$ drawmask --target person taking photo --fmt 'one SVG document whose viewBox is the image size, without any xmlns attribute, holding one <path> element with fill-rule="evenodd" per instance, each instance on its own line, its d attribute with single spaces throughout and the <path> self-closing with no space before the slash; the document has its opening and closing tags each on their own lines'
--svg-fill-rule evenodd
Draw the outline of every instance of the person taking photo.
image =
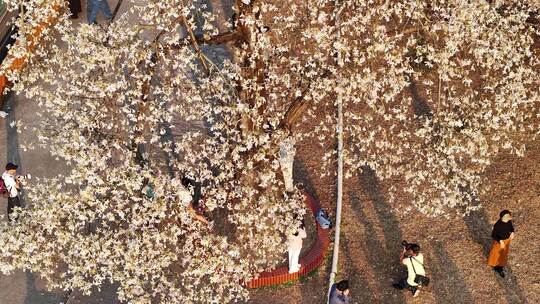
<svg viewBox="0 0 540 304">
<path fill-rule="evenodd" d="M 407 266 L 407 278 L 403 279 L 396 283 L 392 286 L 400 290 L 409 289 L 412 293 L 413 297 L 417 297 L 420 292 L 420 284 L 416 282 L 417 276 L 425 277 L 426 274 L 424 266 L 424 260 L 423 256 L 420 252 L 420 246 L 416 244 L 409 244 L 404 241 L 404 247 L 401 253 L 400 258 L 400 264 Z"/>
<path fill-rule="evenodd" d="M 7 163 L 6 168 L 5 166 L 5 171 L 2 175 L 2 179 L 6 188 L 8 192 L 8 198 L 7 215 L 9 220 L 15 220 L 12 215 L 13 211 L 15 207 L 21 207 L 19 195 L 20 189 L 20 180 L 16 177 L 16 173 L 18 166 L 12 163 Z"/>
</svg>

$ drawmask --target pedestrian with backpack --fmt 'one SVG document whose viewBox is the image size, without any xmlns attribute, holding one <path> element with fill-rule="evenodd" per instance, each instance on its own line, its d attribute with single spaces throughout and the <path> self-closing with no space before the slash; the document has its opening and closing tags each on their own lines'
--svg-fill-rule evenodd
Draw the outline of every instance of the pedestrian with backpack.
<svg viewBox="0 0 540 304">
<path fill-rule="evenodd" d="M 21 207 L 20 198 L 19 200 L 20 180 L 16 177 L 16 173 L 18 166 L 12 163 L 7 163 L 5 172 L 2 175 L 2 180 L 1 182 L 3 187 L 1 187 L 5 194 L 7 194 L 8 198 L 7 215 L 9 220 L 15 220 L 11 215 L 15 207 Z"/>
</svg>

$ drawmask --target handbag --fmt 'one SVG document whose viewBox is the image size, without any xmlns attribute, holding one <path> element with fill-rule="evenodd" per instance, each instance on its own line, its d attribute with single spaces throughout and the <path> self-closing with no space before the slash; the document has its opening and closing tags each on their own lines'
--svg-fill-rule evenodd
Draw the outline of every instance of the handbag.
<svg viewBox="0 0 540 304">
<path fill-rule="evenodd" d="M 428 286 L 430 282 L 430 281 L 429 277 L 422 275 L 417 274 L 415 270 L 414 264 L 412 260 L 415 257 L 410 257 L 411 261 L 411 264 L 413 268 L 413 270 L 415 274 L 414 282 L 420 285 L 424 286 Z M 415 259 L 415 261 L 416 261 L 422 265 L 424 268 L 424 266 L 422 263 Z"/>
<path fill-rule="evenodd" d="M 321 209 L 319 209 L 316 214 L 316 219 L 322 229 L 328 229 L 332 228 L 332 222 L 325 210 Z"/>
<path fill-rule="evenodd" d="M 0 195 L 5 198 L 9 197 L 9 191 L 3 179 L 4 178 L 0 178 Z"/>
</svg>

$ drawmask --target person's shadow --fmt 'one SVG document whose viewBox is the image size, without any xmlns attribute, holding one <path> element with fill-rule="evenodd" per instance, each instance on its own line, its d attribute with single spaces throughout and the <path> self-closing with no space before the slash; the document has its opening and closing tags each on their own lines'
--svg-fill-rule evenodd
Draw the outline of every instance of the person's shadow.
<svg viewBox="0 0 540 304">
<path fill-rule="evenodd" d="M 452 303 L 467 304 L 474 303 L 474 299 L 466 283 L 465 278 L 444 247 L 441 242 L 434 242 L 430 243 L 433 249 L 433 254 L 430 261 L 430 266 L 433 277 L 432 284 L 433 293 L 437 303 L 444 304 Z"/>
<path fill-rule="evenodd" d="M 6 139 L 6 143 L 7 161 L 18 165 L 17 174 L 23 171 L 23 165 L 21 159 L 20 151 L 19 138 L 16 122 L 17 122 L 17 107 L 18 103 L 17 96 L 13 94 L 9 93 L 5 97 L 5 111 L 9 113 L 5 120 Z M 24 190 L 19 192 L 19 197 L 22 208 L 26 206 L 26 203 L 24 194 Z"/>
</svg>

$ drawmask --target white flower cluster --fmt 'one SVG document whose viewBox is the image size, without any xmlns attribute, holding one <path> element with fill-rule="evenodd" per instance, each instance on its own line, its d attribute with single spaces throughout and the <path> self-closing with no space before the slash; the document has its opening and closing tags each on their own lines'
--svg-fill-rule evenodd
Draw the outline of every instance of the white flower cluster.
<svg viewBox="0 0 540 304">
<path fill-rule="evenodd" d="M 7 1 L 11 7 L 22 2 L 27 8 L 19 22 L 19 43 L 11 49 L 15 57 L 26 58 L 31 62 L 22 72 L 8 72 L 15 91 L 41 103 L 40 143 L 71 166 L 68 175 L 39 180 L 28 190 L 32 208 L 23 211 L 16 226 L 0 225 L 0 269 L 5 273 L 19 267 L 42 273 L 54 287 L 68 290 L 77 288 L 87 292 L 106 281 L 120 283 L 120 298 L 131 303 L 224 303 L 248 297 L 241 283 L 281 262 L 285 236 L 295 231 L 305 210 L 299 190 L 286 195 L 279 158 L 279 146 L 288 136 L 298 141 L 312 137 L 325 141 L 336 132 L 335 104 L 344 103 L 346 174 L 350 177 L 369 166 L 382 178 L 402 178 L 404 189 L 390 188 L 390 195 L 409 193 L 416 207 L 429 215 L 443 215 L 451 208 L 469 208 L 481 185 L 480 175 L 500 150 L 523 153 L 523 145 L 539 135 L 539 51 L 532 46 L 540 33 L 530 20 L 535 4 L 456 0 L 391 2 L 334 1 L 238 1 L 228 33 L 220 32 L 215 24 L 223 16 L 215 16 L 201 1 L 151 0 L 129 12 L 140 17 L 135 25 L 124 15 L 105 30 L 88 24 L 73 28 L 63 7 L 57 23 L 31 48 L 26 44 L 34 28 L 47 22 L 64 0 L 44 1 Z M 185 176 L 201 183 L 206 218 L 211 221 L 209 226 L 195 219 L 181 181 Z M 200 45 L 229 37 L 232 59 L 221 62 L 213 61 Z M 322 158 L 322 171 L 333 172 L 334 150 Z M 318 124 L 304 133 L 296 126 L 309 120 Z"/>
<path fill-rule="evenodd" d="M 345 65 L 336 72 L 333 85 L 324 89 L 328 95 L 335 94 L 338 98 L 328 99 L 324 107 L 331 109 L 335 104 L 328 103 L 339 99 L 344 103 L 345 129 L 345 159 L 348 178 L 354 177 L 366 167 L 373 168 L 379 178 L 393 180 L 389 193 L 393 197 L 406 195 L 419 210 L 428 215 L 443 215 L 454 212 L 464 213 L 478 207 L 473 201 L 489 182 L 480 180 L 482 172 L 502 150 L 522 155 L 526 144 L 538 137 L 540 130 L 540 108 L 539 21 L 535 14 L 538 10 L 538 2 L 486 1 L 413 1 L 398 3 L 371 4 L 345 1 L 341 9 L 340 40 L 335 44 Z M 324 134 L 332 134 L 337 119 L 330 113 L 309 135 L 320 137 Z M 327 151 L 324 163 L 333 167 L 334 151 Z M 326 167 L 324 172 L 331 172 L 331 167 Z"/>
</svg>

